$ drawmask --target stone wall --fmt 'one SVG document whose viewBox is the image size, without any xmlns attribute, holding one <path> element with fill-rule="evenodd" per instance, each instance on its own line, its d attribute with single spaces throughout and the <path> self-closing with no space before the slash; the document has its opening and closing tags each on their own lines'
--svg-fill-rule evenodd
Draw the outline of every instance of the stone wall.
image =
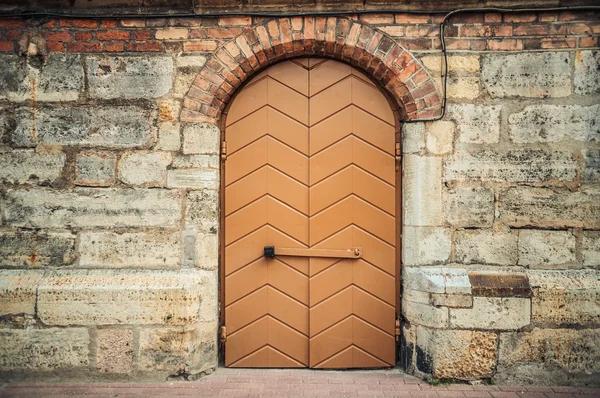
<svg viewBox="0 0 600 398">
<path fill-rule="evenodd" d="M 210 61 L 221 46 L 228 45 L 246 77 L 263 67 L 239 61 L 251 48 L 243 45 L 255 26 L 265 26 L 267 19 L 246 17 L 144 19 L 0 19 L 0 370 L 4 378 L 75 376 L 119 379 L 179 377 L 193 378 L 217 366 L 219 235 L 219 110 L 198 105 L 200 99 L 223 107 L 229 97 L 211 87 L 197 88 L 217 66 L 227 78 L 238 79 L 226 65 Z M 598 340 L 600 317 L 600 129 L 599 14 L 590 12 L 548 12 L 523 14 L 476 13 L 453 16 L 447 30 L 449 54 L 448 107 L 443 121 L 403 124 L 403 311 L 402 363 L 409 371 L 430 377 L 467 379 L 490 378 L 500 382 L 596 383 L 600 374 Z M 395 42 L 418 61 L 396 68 L 400 74 L 418 64 L 441 92 L 440 15 L 380 14 L 333 20 L 333 29 L 340 29 L 341 20 L 372 27 L 357 43 L 385 55 Z M 305 38 L 313 17 L 279 20 L 276 27 L 289 26 L 288 36 Z M 268 40 L 286 40 L 279 32 Z"/>
</svg>

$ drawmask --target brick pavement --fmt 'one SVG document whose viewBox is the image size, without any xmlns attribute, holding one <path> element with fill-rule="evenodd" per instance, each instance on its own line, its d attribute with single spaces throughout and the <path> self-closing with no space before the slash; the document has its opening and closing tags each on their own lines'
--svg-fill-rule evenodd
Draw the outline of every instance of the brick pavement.
<svg viewBox="0 0 600 398">
<path fill-rule="evenodd" d="M 181 396 L 206 397 L 377 397 L 422 397 L 499 398 L 542 397 L 549 398 L 600 397 L 600 388 L 509 386 L 455 384 L 432 386 L 417 378 L 405 374 L 400 370 L 377 371 L 343 371 L 287 370 L 241 370 L 220 368 L 216 372 L 197 381 L 186 382 L 182 381 L 155 383 L 64 383 L 60 384 L 38 383 L 15 383 L 0 385 L 0 397 L 47 398 L 72 396 L 99 397 L 135 397 L 164 396 L 177 397 Z"/>
</svg>

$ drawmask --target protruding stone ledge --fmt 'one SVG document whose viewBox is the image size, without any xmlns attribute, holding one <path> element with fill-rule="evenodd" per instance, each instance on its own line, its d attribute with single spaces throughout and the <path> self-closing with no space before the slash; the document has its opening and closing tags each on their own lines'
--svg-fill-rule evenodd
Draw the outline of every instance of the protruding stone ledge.
<svg viewBox="0 0 600 398">
<path fill-rule="evenodd" d="M 496 297 L 531 297 L 532 293 L 528 277 L 525 273 L 497 273 L 493 272 L 472 272 L 468 274 L 471 285 L 473 296 Z"/>
</svg>

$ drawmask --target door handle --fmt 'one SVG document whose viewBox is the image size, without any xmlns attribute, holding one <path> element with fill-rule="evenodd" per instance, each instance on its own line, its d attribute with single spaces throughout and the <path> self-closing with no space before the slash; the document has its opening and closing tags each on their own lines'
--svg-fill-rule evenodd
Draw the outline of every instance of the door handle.
<svg viewBox="0 0 600 398">
<path fill-rule="evenodd" d="M 282 256 L 318 257 L 341 258 L 361 258 L 362 254 L 362 247 L 355 247 L 348 249 L 323 249 L 301 248 L 285 248 L 270 246 L 265 246 L 263 252 L 265 258 L 274 258 L 275 255 Z"/>
</svg>

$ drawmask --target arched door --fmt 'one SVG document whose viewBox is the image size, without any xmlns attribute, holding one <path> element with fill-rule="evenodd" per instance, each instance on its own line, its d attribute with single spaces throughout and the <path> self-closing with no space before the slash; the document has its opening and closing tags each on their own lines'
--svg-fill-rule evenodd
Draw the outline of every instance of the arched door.
<svg viewBox="0 0 600 398">
<path fill-rule="evenodd" d="M 225 366 L 253 367 L 369 368 L 395 366 L 396 242 L 396 138 L 393 114 L 384 96 L 367 77 L 345 64 L 330 60 L 307 58 L 282 62 L 266 70 L 245 86 L 235 98 L 226 116 L 225 136 L 227 156 L 224 168 L 224 225 L 225 321 L 228 335 L 225 350 Z"/>
</svg>

